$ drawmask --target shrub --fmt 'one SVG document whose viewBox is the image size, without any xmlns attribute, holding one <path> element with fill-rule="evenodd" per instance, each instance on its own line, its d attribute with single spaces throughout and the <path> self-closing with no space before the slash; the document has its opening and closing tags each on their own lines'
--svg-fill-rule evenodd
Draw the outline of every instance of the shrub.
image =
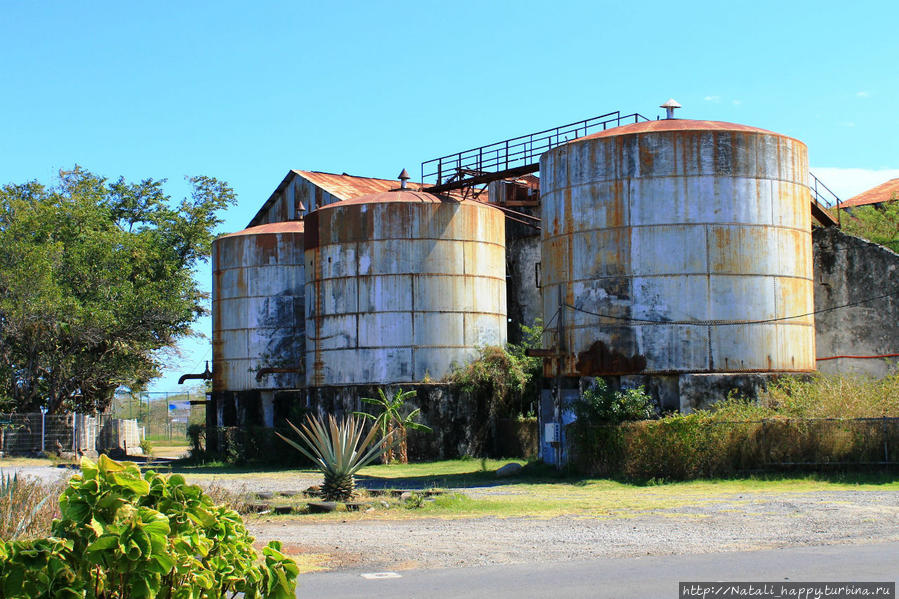
<svg viewBox="0 0 899 599">
<path fill-rule="evenodd" d="M 741 471 L 787 466 L 878 463 L 888 458 L 894 461 L 899 453 L 899 423 L 878 418 L 899 416 L 899 376 L 894 374 L 881 380 L 837 376 L 785 377 L 772 384 L 757 403 L 734 395 L 708 409 L 685 415 L 677 414 L 650 421 L 597 424 L 604 417 L 628 411 L 606 409 L 603 402 L 586 402 L 579 408 L 595 418 L 573 426 L 574 458 L 577 467 L 593 474 L 638 479 L 678 480 L 729 475 Z"/>
<path fill-rule="evenodd" d="M 187 434 L 190 444 L 190 456 L 193 461 L 201 461 L 205 458 L 206 450 L 206 427 L 201 424 L 190 424 L 187 428 Z"/>
<path fill-rule="evenodd" d="M 143 455 L 148 457 L 152 456 L 153 451 L 153 447 L 151 441 L 146 438 L 142 438 L 139 445 L 142 451 Z"/>
<path fill-rule="evenodd" d="M 470 394 L 478 402 L 477 412 L 470 415 L 472 445 L 470 450 L 476 453 L 483 450 L 491 431 L 495 430 L 498 419 L 514 416 L 530 380 L 526 362 L 505 348 L 497 346 L 487 346 L 479 349 L 480 354 L 477 359 L 460 368 L 456 368 L 448 377 L 448 381 L 456 385 L 463 391 Z"/>
<path fill-rule="evenodd" d="M 245 597 L 293 598 L 298 567 L 280 552 L 280 543 L 273 542 L 263 549 L 264 563 L 258 564 L 252 541 L 239 515 L 228 508 L 214 505 L 198 486 L 187 485 L 179 474 L 166 478 L 148 470 L 142 477 L 135 463 L 119 463 L 101 455 L 98 465 L 83 458 L 81 474 L 71 478 L 59 500 L 61 518 L 53 523 L 51 537 L 29 541 L 0 542 L 0 588 L 5 598 L 30 598 L 83 597 L 97 599 L 150 598 L 190 598 L 203 599 L 243 593 Z"/>
<path fill-rule="evenodd" d="M 602 378 L 596 378 L 593 383 L 573 406 L 577 419 L 593 424 L 604 423 L 615 423 L 648 419 L 654 414 L 652 399 L 642 386 L 634 389 L 625 389 L 617 391 L 611 390 Z"/>
</svg>

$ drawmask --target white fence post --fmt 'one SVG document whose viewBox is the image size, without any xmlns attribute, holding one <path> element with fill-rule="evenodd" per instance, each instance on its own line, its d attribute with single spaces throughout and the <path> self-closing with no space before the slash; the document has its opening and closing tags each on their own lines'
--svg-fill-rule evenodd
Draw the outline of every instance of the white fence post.
<svg viewBox="0 0 899 599">
<path fill-rule="evenodd" d="M 47 409 L 44 405 L 40 407 L 41 415 L 41 451 L 44 452 L 46 451 L 45 446 L 45 428 Z"/>
</svg>

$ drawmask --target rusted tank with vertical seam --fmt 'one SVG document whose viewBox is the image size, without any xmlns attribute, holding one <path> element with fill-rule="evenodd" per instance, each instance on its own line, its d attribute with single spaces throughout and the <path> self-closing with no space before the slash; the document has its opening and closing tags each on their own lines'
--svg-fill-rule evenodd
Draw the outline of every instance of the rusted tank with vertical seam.
<svg viewBox="0 0 899 599">
<path fill-rule="evenodd" d="M 257 226 L 217 238 L 213 244 L 213 296 L 212 306 L 213 328 L 213 388 L 214 392 L 266 389 L 295 389 L 303 387 L 305 321 L 303 315 L 304 274 L 303 251 L 304 225 L 302 221 L 290 221 Z M 265 375 L 257 382 L 256 373 L 262 368 L 276 368 L 283 371 Z"/>
<path fill-rule="evenodd" d="M 545 153 L 541 159 L 543 309 L 547 347 L 559 344 L 558 325 L 562 321 L 562 375 L 581 376 L 657 373 L 812 371 L 815 367 L 813 291 L 807 156 L 806 146 L 797 140 L 762 129 L 728 123 L 671 119 L 623 126 L 576 140 Z M 556 363 L 547 360 L 545 375 L 556 374 Z"/>
<path fill-rule="evenodd" d="M 306 290 L 306 380 L 309 387 L 439 381 L 457 364 L 462 365 L 476 356 L 478 346 L 506 343 L 506 296 L 504 218 L 500 210 L 484 203 L 404 190 L 372 194 L 324 206 L 307 215 L 305 244 Z"/>
</svg>

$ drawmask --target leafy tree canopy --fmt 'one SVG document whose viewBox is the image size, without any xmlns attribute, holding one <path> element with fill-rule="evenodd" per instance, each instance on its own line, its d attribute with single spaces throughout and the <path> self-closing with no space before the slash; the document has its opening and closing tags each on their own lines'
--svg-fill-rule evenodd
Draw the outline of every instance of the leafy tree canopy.
<svg viewBox="0 0 899 599">
<path fill-rule="evenodd" d="M 35 182 L 0 187 L 0 401 L 19 411 L 37 410 L 42 404 L 52 412 L 63 410 L 91 411 L 104 409 L 119 385 L 139 389 L 160 373 L 159 350 L 173 346 L 179 338 L 192 334 L 190 324 L 206 312 L 204 295 L 194 279 L 194 268 L 209 257 L 219 212 L 237 199 L 229 184 L 209 177 L 191 177 L 191 195 L 175 204 L 163 191 L 164 180 L 147 179 L 134 184 L 121 178 L 112 183 L 77 166 L 71 171 L 61 171 L 53 188 Z"/>
</svg>

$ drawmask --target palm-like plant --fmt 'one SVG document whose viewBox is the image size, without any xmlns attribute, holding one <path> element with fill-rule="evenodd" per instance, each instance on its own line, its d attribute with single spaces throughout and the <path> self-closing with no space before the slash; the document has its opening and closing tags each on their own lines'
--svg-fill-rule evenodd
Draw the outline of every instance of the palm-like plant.
<svg viewBox="0 0 899 599">
<path fill-rule="evenodd" d="M 407 400 L 416 396 L 418 391 L 412 390 L 404 392 L 400 387 L 391 398 L 387 397 L 382 388 L 378 388 L 379 398 L 361 398 L 364 402 L 380 407 L 380 412 L 377 416 L 364 412 L 355 412 L 355 414 L 374 421 L 375 428 L 381 431 L 382 438 L 396 437 L 400 463 L 408 463 L 407 438 L 407 429 L 431 431 L 430 427 L 415 421 L 421 410 L 416 409 L 404 416 L 402 410 Z M 394 459 L 393 447 L 389 446 L 382 456 L 382 462 L 391 463 Z"/>
<path fill-rule="evenodd" d="M 345 417 L 338 422 L 333 415 L 329 415 L 327 425 L 318 418 L 310 415 L 299 429 L 288 420 L 288 424 L 296 432 L 302 442 L 298 443 L 278 433 L 281 438 L 314 462 L 323 475 L 322 496 L 328 501 L 345 501 L 351 498 L 355 489 L 354 474 L 360 469 L 378 458 L 392 442 L 389 437 L 377 441 L 378 427 L 372 427 L 366 435 L 362 426 L 362 421 L 352 416 Z"/>
</svg>

